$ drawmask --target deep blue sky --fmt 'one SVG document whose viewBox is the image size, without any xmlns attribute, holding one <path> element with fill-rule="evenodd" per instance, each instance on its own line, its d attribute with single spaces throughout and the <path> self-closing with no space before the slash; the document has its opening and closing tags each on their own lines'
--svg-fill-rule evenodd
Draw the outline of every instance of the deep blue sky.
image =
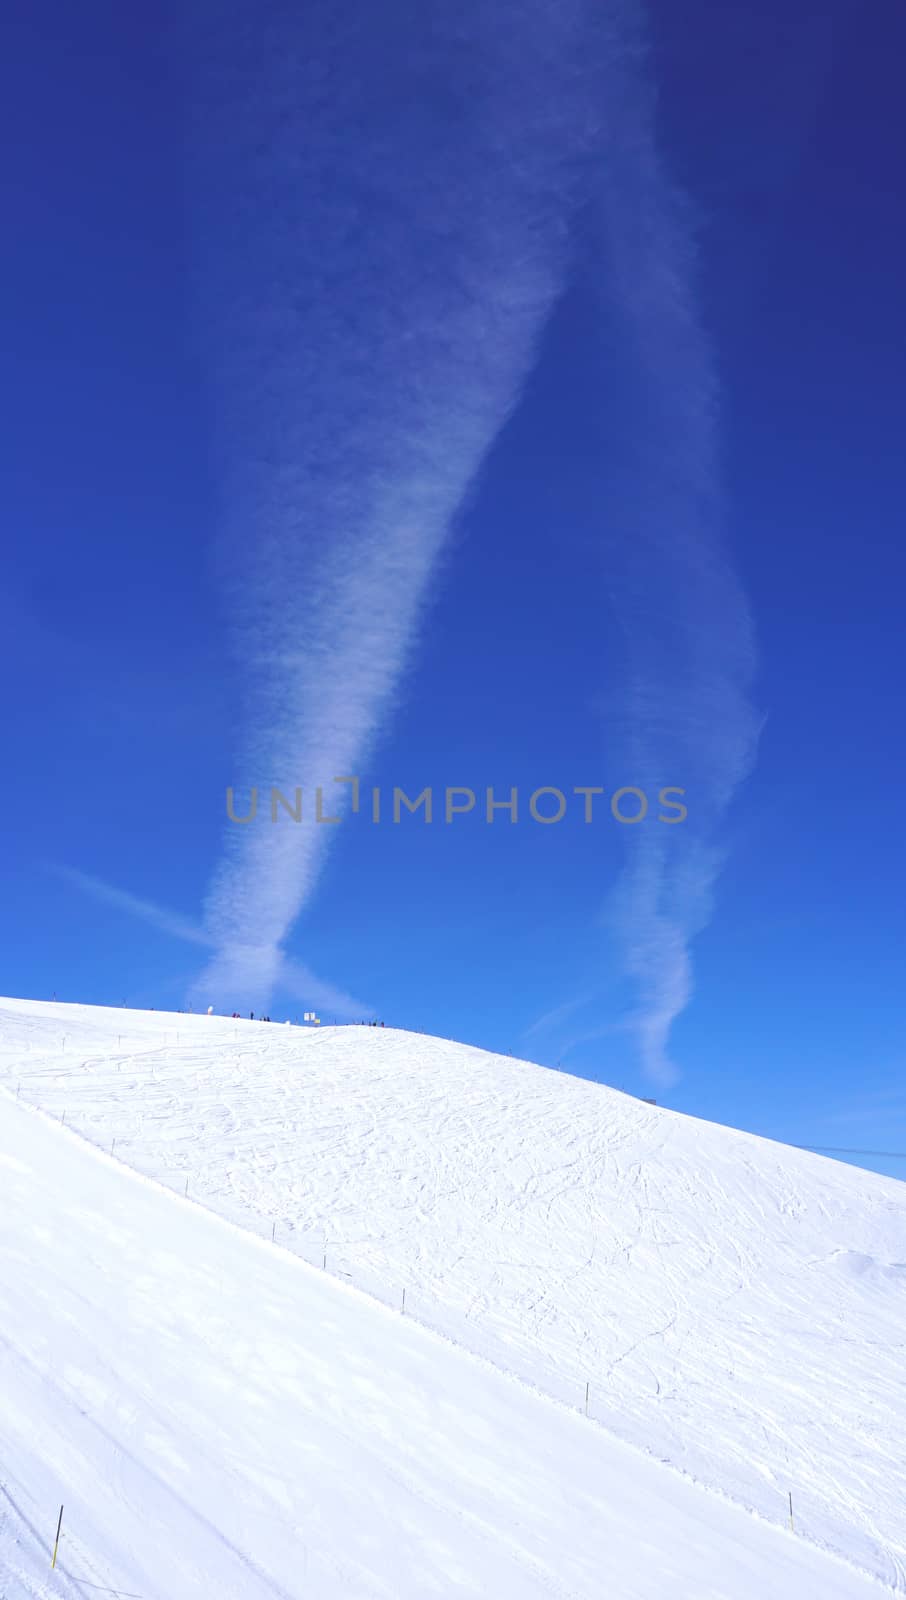
<svg viewBox="0 0 906 1600">
<path fill-rule="evenodd" d="M 728 852 L 710 924 L 693 942 L 695 994 L 673 1029 L 672 1051 L 683 1075 L 661 1098 L 675 1107 L 799 1143 L 906 1151 L 903 685 L 905 681 L 902 417 L 906 235 L 898 203 L 903 165 L 901 77 L 906 21 L 899 6 L 753 4 L 694 1 L 650 9 L 659 140 L 667 169 L 689 195 L 699 250 L 698 295 L 719 370 L 726 537 L 754 617 L 760 663 L 754 698 L 766 718 L 754 773 L 735 796 L 720 833 Z M 211 566 L 219 510 L 187 154 L 185 79 L 176 20 L 102 4 L 76 7 L 13 4 L 0 78 L 10 178 L 3 274 L 5 325 L 3 692 L 6 780 L 1 795 L 7 905 L 1 989 L 12 994 L 179 1008 L 201 964 L 198 950 L 78 890 L 52 866 L 72 867 L 197 922 L 221 842 L 224 786 L 234 780 L 237 676 Z M 602 394 L 593 259 L 582 258 L 550 323 L 521 405 L 498 439 L 437 570 L 408 669 L 361 776 L 370 785 L 563 786 L 605 782 L 601 726 L 589 712 L 610 686 L 615 654 L 597 512 L 595 451 L 620 409 L 618 370 Z M 345 820 L 289 950 L 391 1022 L 502 1049 L 650 1094 L 620 1020 L 626 996 L 601 924 L 624 848 L 615 823 L 585 827 L 569 823 L 374 827 L 363 817 Z M 595 990 L 597 1037 L 577 1038 L 568 1013 L 538 1029 L 537 1020 Z M 902 1177 L 906 1162 L 866 1161 Z"/>
</svg>

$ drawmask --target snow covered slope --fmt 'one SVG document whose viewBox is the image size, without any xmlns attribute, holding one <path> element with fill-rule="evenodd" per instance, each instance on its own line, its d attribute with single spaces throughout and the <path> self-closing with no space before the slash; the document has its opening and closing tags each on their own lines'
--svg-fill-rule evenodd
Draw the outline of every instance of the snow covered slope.
<svg viewBox="0 0 906 1600">
<path fill-rule="evenodd" d="M 1 1595 L 83 1592 L 40 1586 L 49 1507 L 81 1491 L 65 1568 L 150 1595 L 230 1594 L 584 1596 L 827 1596 L 880 1591 L 814 1547 L 824 1545 L 904 1594 L 904 1373 L 906 1369 L 906 1188 L 893 1181 L 641 1104 L 614 1091 L 457 1045 L 383 1029 L 320 1029 L 0 1001 L 0 1068 L 9 1092 L 0 1109 L 0 1290 L 5 1308 L 0 1365 L 3 1460 L 0 1551 L 29 1576 Z M 129 1175 L 124 1162 L 260 1236 L 257 1242 Z M 413 1325 L 412 1317 L 486 1359 L 481 1365 Z M 331 1273 L 385 1300 L 393 1316 L 331 1279 Z M 114 1160 L 83 1148 L 66 1128 L 110 1151 Z M 29 1105 L 66 1122 L 62 1130 L 28 1114 Z M 792 1490 L 797 1533 L 782 1531 Z M 648 1462 L 614 1435 L 661 1459 Z"/>
<path fill-rule="evenodd" d="M 317 1271 L 131 1176 L 60 1129 L 5 1101 L 0 1128 L 4 1204 L 0 1226 L 2 1453 L 0 1592 L 6 1598 L 110 1592 L 153 1600 L 219 1600 L 486 1597 L 490 1600 L 585 1600 L 607 1593 L 629 1600 L 762 1600 L 765 1595 L 823 1600 L 867 1600 L 879 1587 L 801 1540 L 759 1522 Z M 59 1569 L 48 1571 L 58 1503 L 65 1505 Z"/>
</svg>

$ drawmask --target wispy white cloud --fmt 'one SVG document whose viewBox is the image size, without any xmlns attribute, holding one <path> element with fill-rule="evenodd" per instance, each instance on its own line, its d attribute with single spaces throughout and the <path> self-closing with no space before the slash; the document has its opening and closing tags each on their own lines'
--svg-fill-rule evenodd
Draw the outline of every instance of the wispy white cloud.
<svg viewBox="0 0 906 1600">
<path fill-rule="evenodd" d="M 833 1101 L 832 1108 L 822 1114 L 818 1121 L 818 1127 L 872 1126 L 885 1129 L 888 1134 L 892 1130 L 906 1127 L 906 1080 L 902 1062 L 894 1062 L 890 1070 L 897 1075 L 895 1086 L 884 1082 L 879 1088 L 875 1086 L 862 1063 L 858 1064 L 860 1086 L 858 1095 Z"/>
<path fill-rule="evenodd" d="M 47 863 L 49 870 L 91 897 L 144 922 L 165 934 L 193 945 L 213 949 L 213 939 L 204 928 L 156 903 L 136 896 L 94 876 L 61 864 Z M 374 1009 L 331 983 L 319 978 L 304 964 L 281 957 L 274 980 L 282 995 L 341 1020 L 373 1017 Z M 200 991 L 199 1002 L 228 1005 L 237 1010 L 242 1002 L 229 993 L 229 972 L 224 969 L 226 986 L 223 994 L 207 996 Z M 237 990 L 247 970 L 246 962 L 240 953 L 236 971 Z"/>
<path fill-rule="evenodd" d="M 627 663 L 606 735 L 618 782 L 685 787 L 691 816 L 666 839 L 635 834 L 614 910 L 626 970 L 638 987 L 636 1031 L 646 1070 L 660 1082 L 670 1079 L 669 1030 L 692 994 L 691 941 L 710 915 L 721 817 L 753 758 L 758 724 L 749 696 L 755 657 L 748 609 L 721 542 L 716 371 L 696 303 L 695 256 L 683 203 L 668 181 L 656 140 L 652 86 L 644 80 L 634 4 L 509 0 L 363 8 L 351 0 L 293 10 L 263 29 L 243 0 L 211 30 L 209 86 L 200 101 L 199 244 L 220 427 L 224 515 L 217 564 L 241 677 L 242 705 L 234 769 L 237 786 L 312 787 L 360 770 L 392 707 L 450 526 L 493 441 L 518 401 L 544 324 L 567 279 L 573 217 L 598 218 L 604 345 L 619 369 L 601 376 L 620 401 L 610 411 L 609 586 Z M 313 893 L 332 830 L 309 822 L 285 828 L 229 826 L 207 901 L 205 925 L 215 951 L 198 990 L 260 1000 L 276 982 L 289 930 Z"/>
<path fill-rule="evenodd" d="M 761 723 L 750 696 L 756 655 L 748 606 L 723 543 L 717 370 L 697 305 L 695 259 L 684 201 L 669 185 L 658 149 L 651 89 L 639 83 L 611 111 L 621 154 L 605 168 L 601 214 L 606 294 L 619 313 L 613 341 L 626 382 L 612 451 L 619 485 L 609 507 L 616 534 L 609 546 L 608 573 L 612 613 L 622 639 L 624 669 L 606 723 L 616 781 L 636 783 L 653 796 L 664 784 L 685 788 L 689 819 L 677 825 L 651 824 L 627 832 L 627 865 L 611 909 L 626 971 L 636 983 L 638 1003 L 633 1019 L 643 1066 L 654 1082 L 671 1083 L 677 1071 L 667 1051 L 670 1030 L 692 995 L 691 941 L 711 918 L 714 887 L 721 867 L 720 827 L 728 804 L 753 763 Z"/>
<path fill-rule="evenodd" d="M 215 94 L 205 104 L 199 232 L 221 416 L 225 513 L 218 565 L 241 672 L 243 705 L 235 768 L 237 785 L 329 786 L 334 776 L 358 772 L 387 715 L 416 634 L 432 573 L 457 510 L 521 392 L 543 324 L 565 281 L 570 216 L 596 120 L 604 62 L 617 52 L 587 25 L 586 0 L 510 0 L 365 7 L 337 0 L 331 7 L 294 8 L 284 24 L 238 30 L 219 28 Z M 304 823 L 290 829 L 230 827 L 208 899 L 205 922 L 217 950 L 200 988 L 263 995 L 276 979 L 284 941 L 315 885 L 332 830 Z"/>
<path fill-rule="evenodd" d="M 591 995 L 583 994 L 560 1004 L 550 1009 L 531 1022 L 523 1031 L 522 1037 L 527 1039 L 539 1033 L 546 1032 L 558 1027 L 578 1010 L 587 1005 Z"/>
<path fill-rule="evenodd" d="M 83 892 L 102 902 L 125 912 L 151 925 L 159 931 L 183 941 L 209 947 L 210 939 L 204 930 L 179 914 L 130 893 L 94 876 L 61 864 L 48 863 L 49 870 Z"/>
</svg>

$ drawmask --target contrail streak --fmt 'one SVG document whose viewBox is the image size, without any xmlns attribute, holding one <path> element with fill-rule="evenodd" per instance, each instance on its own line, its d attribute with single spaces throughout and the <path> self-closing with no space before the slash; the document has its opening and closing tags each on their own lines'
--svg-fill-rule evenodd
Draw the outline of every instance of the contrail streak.
<svg viewBox="0 0 906 1600">
<path fill-rule="evenodd" d="M 205 930 L 180 914 L 133 894 L 94 876 L 61 864 L 47 863 L 48 869 L 91 897 L 144 922 L 170 937 L 195 945 L 212 948 L 212 939 Z M 372 1008 L 331 983 L 319 978 L 305 966 L 283 957 L 278 974 L 281 992 L 309 1006 L 318 1008 L 340 1020 L 364 1019 L 373 1016 Z"/>
<path fill-rule="evenodd" d="M 594 132 L 603 53 L 583 0 L 545 3 L 427 0 L 418 8 L 333 2 L 285 10 L 233 5 L 205 80 L 200 241 L 221 432 L 225 514 L 217 564 L 241 673 L 243 711 L 235 782 L 313 786 L 359 769 L 389 707 L 414 639 L 432 571 L 458 509 L 488 449 L 519 399 L 541 329 L 566 277 L 570 218 Z M 200 990 L 261 997 L 276 981 L 282 943 L 314 887 L 329 830 L 303 824 L 285 829 L 228 829 L 205 918 L 217 950 Z"/>
<path fill-rule="evenodd" d="M 234 781 L 238 787 L 312 787 L 360 770 L 390 711 L 449 529 L 497 434 L 518 403 L 546 322 L 569 277 L 573 230 L 598 226 L 602 312 L 620 359 L 606 377 L 622 427 L 609 441 L 618 468 L 604 484 L 620 545 L 609 544 L 608 581 L 626 647 L 619 715 L 608 730 L 608 750 L 647 790 L 678 783 L 689 792 L 690 820 L 670 838 L 635 835 L 614 912 L 624 968 L 637 987 L 636 1034 L 647 1071 L 669 1079 L 668 1033 L 692 993 L 690 941 L 707 920 L 720 857 L 716 839 L 728 801 L 752 762 L 758 724 L 749 697 L 754 658 L 749 612 L 721 544 L 716 372 L 698 314 L 688 227 L 657 150 L 652 95 L 641 59 L 637 8 L 582 0 L 474 0 L 366 7 L 348 0 L 260 8 L 239 0 L 199 10 L 198 233 L 223 487 L 217 566 L 242 690 Z M 285 940 L 314 888 L 331 829 L 312 825 L 228 829 L 207 902 L 206 927 L 215 952 L 198 991 L 260 1004 L 278 979 Z"/>
<path fill-rule="evenodd" d="M 668 1084 L 676 1074 L 668 1052 L 669 1030 L 692 996 L 691 941 L 711 917 L 713 891 L 723 857 L 718 835 L 729 802 L 754 761 L 761 721 L 750 698 L 756 653 L 748 606 L 723 544 L 716 367 L 696 303 L 695 260 L 682 198 L 671 188 L 656 147 L 653 107 L 644 83 L 636 83 L 613 109 L 623 156 L 606 167 L 599 212 L 608 303 L 618 311 L 612 341 L 624 379 L 620 431 L 610 445 L 620 489 L 611 496 L 617 538 L 608 541 L 608 580 L 613 614 L 623 641 L 624 672 L 608 722 L 608 750 L 641 787 L 655 793 L 663 783 L 685 787 L 690 817 L 670 833 L 639 830 L 629 839 L 627 866 L 612 905 L 625 968 L 637 985 L 636 1031 L 643 1066 L 653 1080 Z"/>
</svg>

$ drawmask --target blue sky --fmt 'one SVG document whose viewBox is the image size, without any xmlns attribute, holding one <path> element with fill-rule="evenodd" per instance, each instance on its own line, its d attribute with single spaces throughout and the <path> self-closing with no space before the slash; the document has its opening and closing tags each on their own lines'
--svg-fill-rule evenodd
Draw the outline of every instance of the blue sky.
<svg viewBox="0 0 906 1600">
<path fill-rule="evenodd" d="M 16 151 L 7 257 L 6 578 L 1 604 L 7 779 L 2 792 L 7 897 L 2 988 L 6 993 L 142 1005 L 358 1013 L 524 1055 L 793 1143 L 906 1150 L 901 690 L 904 681 L 901 404 L 906 242 L 898 216 L 900 11 L 771 4 L 623 7 L 614 33 L 575 7 L 496 7 L 404 8 L 307 7 L 304 26 L 283 8 L 207 7 L 145 19 L 113 7 L 16 6 L 2 70 L 7 140 Z M 331 829 L 267 823 L 267 789 L 328 782 L 338 769 L 384 791 L 473 787 L 477 811 L 452 821 L 371 824 L 365 811 Z M 644 787 L 653 809 L 637 829 L 613 821 L 606 798 L 622 784 Z M 262 787 L 262 821 L 240 830 L 225 817 L 225 786 Z M 527 816 L 528 794 L 543 785 L 571 796 L 563 823 L 544 827 Z M 655 821 L 658 785 L 685 787 L 691 815 L 676 829 Z M 487 787 L 521 792 L 518 824 L 481 817 Z M 586 827 L 575 785 L 605 788 Z M 865 1160 L 902 1177 L 904 1162 Z"/>
</svg>

